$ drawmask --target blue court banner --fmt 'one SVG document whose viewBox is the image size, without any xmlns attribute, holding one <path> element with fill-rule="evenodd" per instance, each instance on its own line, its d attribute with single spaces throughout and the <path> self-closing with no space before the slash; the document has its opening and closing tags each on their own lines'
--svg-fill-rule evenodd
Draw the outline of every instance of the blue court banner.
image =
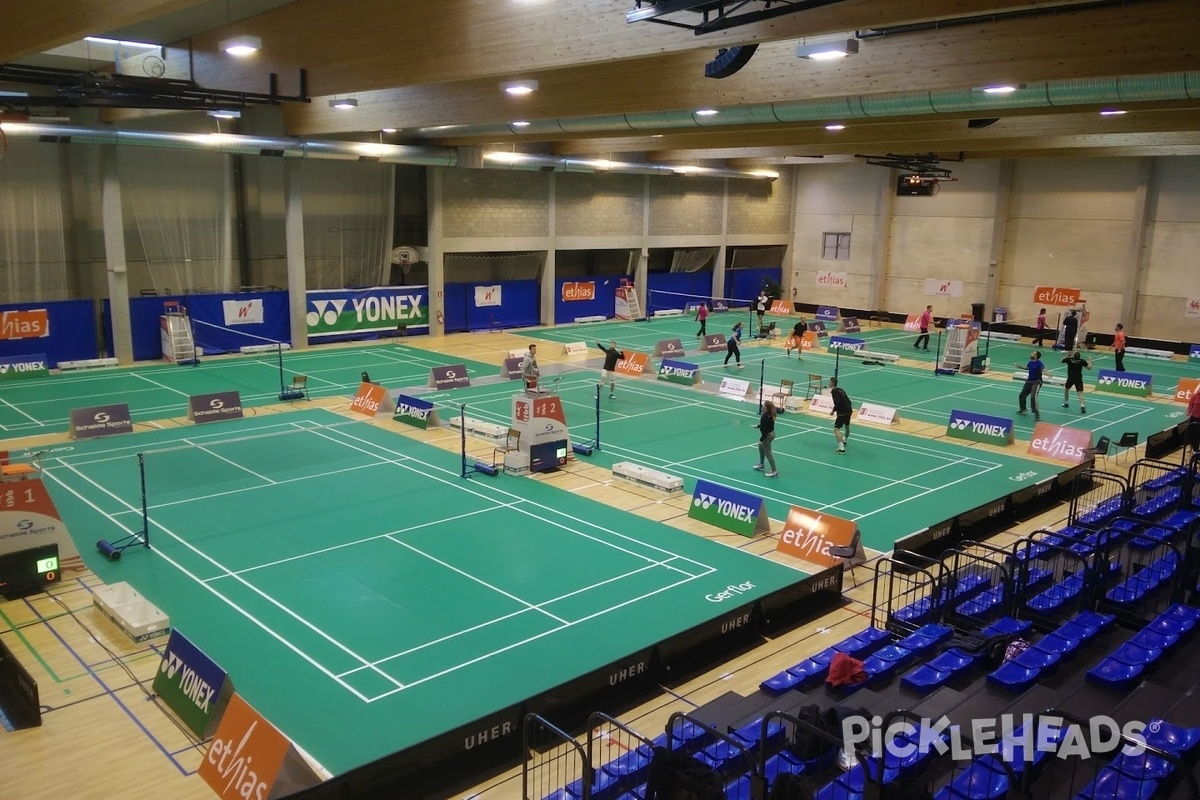
<svg viewBox="0 0 1200 800">
<path fill-rule="evenodd" d="M 829 333 L 824 322 L 818 321 L 814 321 L 808 324 L 808 332 L 814 332 L 818 338 L 824 338 L 829 336 Z"/>
<path fill-rule="evenodd" d="M 850 316 L 842 318 L 841 327 L 842 331 L 846 333 L 856 333 L 861 332 L 861 327 L 857 317 Z"/>
<path fill-rule="evenodd" d="M 865 349 L 865 340 L 845 336 L 835 335 L 830 338 L 827 346 L 829 350 L 837 350 L 842 349 L 856 351 Z"/>
<path fill-rule="evenodd" d="M 153 690 L 192 732 L 200 739 L 208 738 L 215 729 L 232 689 L 228 674 L 193 643 L 177 630 L 172 630 L 159 670 L 153 682 Z"/>
<path fill-rule="evenodd" d="M 1152 375 L 1128 372 L 1121 372 L 1102 368 L 1097 375 L 1096 390 L 1145 397 L 1152 393 Z"/>
<path fill-rule="evenodd" d="M 403 394 L 398 394 L 395 399 L 395 410 L 393 416 L 393 420 L 424 430 L 441 424 L 433 403 L 424 399 L 413 397 Z"/>
<path fill-rule="evenodd" d="M 48 360 L 46 354 L 31 354 L 25 355 L 0 358 L 0 381 L 8 381 L 44 377 L 49 376 Z"/>
<path fill-rule="evenodd" d="M 697 481 L 687 516 L 747 537 L 753 537 L 756 533 L 769 531 L 769 522 L 764 501 L 761 497 L 701 479 Z"/>
<path fill-rule="evenodd" d="M 1190 346 L 1189 355 L 1189 360 L 1195 360 L 1200 361 L 1200 345 L 1194 344 Z"/>
<path fill-rule="evenodd" d="M 699 365 L 671 359 L 661 359 L 657 378 L 664 381 L 691 386 L 701 383 Z"/>
<path fill-rule="evenodd" d="M 836 323 L 840 318 L 840 310 L 836 307 L 818 305 L 815 315 L 815 319 L 825 322 L 831 322 Z"/>
<path fill-rule="evenodd" d="M 1010 446 L 1014 440 L 1014 431 L 1013 420 L 960 410 L 952 410 L 946 432 L 948 437 L 1001 446 Z"/>
</svg>

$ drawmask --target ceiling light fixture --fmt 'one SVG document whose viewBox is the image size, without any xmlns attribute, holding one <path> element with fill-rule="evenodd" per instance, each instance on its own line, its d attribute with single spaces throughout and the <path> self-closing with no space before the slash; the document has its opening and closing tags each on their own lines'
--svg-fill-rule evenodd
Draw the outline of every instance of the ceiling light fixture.
<svg viewBox="0 0 1200 800">
<path fill-rule="evenodd" d="M 839 131 L 844 130 L 846 126 L 840 123 L 829 123 L 824 126 L 825 130 L 832 131 Z"/>
<path fill-rule="evenodd" d="M 983 87 L 982 91 L 987 94 L 998 95 L 1004 95 L 1011 94 L 1017 91 L 1019 87 L 1012 85 L 998 85 Z"/>
<path fill-rule="evenodd" d="M 357 98 L 335 98 L 329 100 L 329 106 L 339 110 L 351 110 L 356 108 L 358 104 Z"/>
<path fill-rule="evenodd" d="M 662 138 L 664 134 L 652 134 L 651 133 L 650 138 Z"/>
<path fill-rule="evenodd" d="M 83 41 L 94 43 L 116 45 L 123 47 L 129 47 L 149 49 L 160 49 L 162 45 L 143 42 L 113 39 L 104 37 L 92 36 L 86 36 Z"/>
<path fill-rule="evenodd" d="M 393 127 L 386 127 L 381 129 L 382 133 L 391 134 L 396 133 L 398 129 Z"/>
<path fill-rule="evenodd" d="M 1125 110 L 1113 109 L 1099 111 L 1102 116 L 1116 116 L 1123 115 L 1127 113 Z"/>
<path fill-rule="evenodd" d="M 241 111 L 224 109 L 213 109 L 208 111 L 208 115 L 214 118 L 228 120 L 233 119 L 237 119 L 241 117 Z"/>
<path fill-rule="evenodd" d="M 220 49 L 226 53 L 238 57 L 246 57 L 261 50 L 262 44 L 261 40 L 258 36 L 242 35 L 225 40 L 220 43 Z"/>
<path fill-rule="evenodd" d="M 718 110 L 709 108 L 703 108 L 705 109 L 700 109 L 694 112 L 696 116 L 700 116 L 704 117 L 717 115 L 719 112 Z"/>
<path fill-rule="evenodd" d="M 539 85 L 537 80 L 522 80 L 500 83 L 501 89 L 508 94 L 514 96 L 522 96 L 530 94 L 538 89 Z"/>
<path fill-rule="evenodd" d="M 802 43 L 797 47 L 796 54 L 797 58 L 805 58 L 819 61 L 840 59 L 859 52 L 859 42 L 855 39 L 847 39 L 834 42 L 828 42 L 809 44 Z"/>
<path fill-rule="evenodd" d="M 512 127 L 521 128 L 528 127 L 531 122 L 523 120 L 518 120 L 511 123 Z"/>
<path fill-rule="evenodd" d="M 516 163 L 524 160 L 524 155 L 520 153 L 508 152 L 490 152 L 483 154 L 483 158 L 489 160 L 507 163 Z"/>
</svg>

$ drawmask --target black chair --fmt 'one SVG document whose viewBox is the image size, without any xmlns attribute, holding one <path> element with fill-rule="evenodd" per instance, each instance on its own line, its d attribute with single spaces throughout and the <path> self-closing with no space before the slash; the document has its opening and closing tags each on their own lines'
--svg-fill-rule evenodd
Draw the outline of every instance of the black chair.
<svg viewBox="0 0 1200 800">
<path fill-rule="evenodd" d="M 1103 459 L 1106 459 L 1110 452 L 1111 446 L 1111 441 L 1109 437 L 1105 436 L 1101 436 L 1094 447 L 1085 449 L 1085 455 L 1094 458 L 1098 456 Z"/>
<path fill-rule="evenodd" d="M 1122 460 L 1126 454 L 1132 453 L 1137 447 L 1139 443 L 1139 434 L 1135 431 L 1133 432 L 1124 432 L 1117 443 L 1117 447 L 1125 449 L 1118 456 L 1118 461 Z"/>
<path fill-rule="evenodd" d="M 828 554 L 833 557 L 841 558 L 843 570 L 850 573 L 853 585 L 857 585 L 853 573 L 853 568 L 866 562 L 866 555 L 861 543 L 861 532 L 856 529 L 850 542 L 846 546 L 831 545 L 828 549 Z"/>
</svg>

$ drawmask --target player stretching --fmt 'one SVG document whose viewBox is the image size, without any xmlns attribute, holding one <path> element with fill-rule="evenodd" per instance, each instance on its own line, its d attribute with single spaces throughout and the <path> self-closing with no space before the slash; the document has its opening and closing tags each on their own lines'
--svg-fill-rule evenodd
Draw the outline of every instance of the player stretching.
<svg viewBox="0 0 1200 800">
<path fill-rule="evenodd" d="M 598 340 L 596 343 L 598 348 L 605 353 L 605 359 L 600 382 L 602 388 L 607 381 L 610 388 L 610 399 L 614 397 L 615 387 L 615 368 L 619 360 L 625 360 L 626 356 L 624 352 L 617 349 L 615 341 L 610 341 L 610 348 L 605 348 Z"/>
<path fill-rule="evenodd" d="M 830 382 L 833 410 L 831 414 L 835 415 L 834 427 L 835 437 L 837 441 L 837 448 L 836 452 L 845 454 L 845 444 L 848 439 L 851 415 L 853 410 L 851 401 L 844 389 L 839 387 L 837 377 L 832 377 Z"/>
<path fill-rule="evenodd" d="M 1070 356 L 1062 359 L 1062 363 L 1067 364 L 1067 376 L 1064 391 L 1064 397 L 1063 408 L 1069 408 L 1069 398 L 1071 387 L 1076 388 L 1079 401 L 1081 414 L 1086 414 L 1086 410 L 1084 397 L 1083 368 L 1091 369 L 1091 363 L 1082 357 L 1080 352 L 1077 348 Z"/>
</svg>

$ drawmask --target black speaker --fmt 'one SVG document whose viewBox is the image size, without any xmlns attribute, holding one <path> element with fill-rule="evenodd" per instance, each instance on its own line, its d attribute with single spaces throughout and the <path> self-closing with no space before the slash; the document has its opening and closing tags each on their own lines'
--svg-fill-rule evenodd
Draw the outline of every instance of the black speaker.
<svg viewBox="0 0 1200 800">
<path fill-rule="evenodd" d="M 734 74 L 744 67 L 753 56 L 758 46 L 757 44 L 746 45 L 720 49 L 715 59 L 706 64 L 704 72 L 706 78 L 722 79 Z"/>
</svg>

